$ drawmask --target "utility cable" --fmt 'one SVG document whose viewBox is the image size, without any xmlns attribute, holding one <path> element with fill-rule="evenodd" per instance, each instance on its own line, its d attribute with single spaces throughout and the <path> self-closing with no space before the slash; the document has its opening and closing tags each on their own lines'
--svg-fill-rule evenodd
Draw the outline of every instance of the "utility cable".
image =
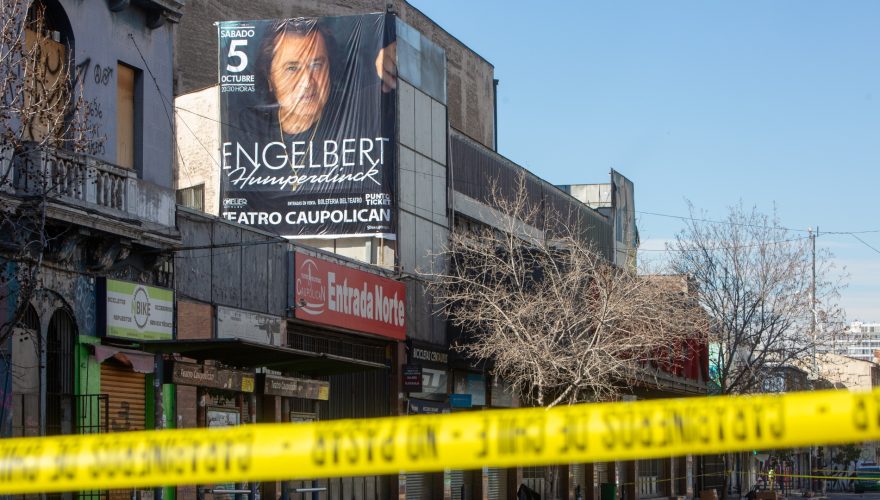
<svg viewBox="0 0 880 500">
<path fill-rule="evenodd" d="M 761 228 L 762 229 L 773 229 L 790 231 L 795 232 L 809 232 L 809 229 L 799 229 L 780 226 L 767 226 L 716 220 L 690 217 L 644 211 L 634 210 L 635 213 L 676 219 L 688 221 L 737 226 Z M 823 234 L 852 235 L 857 234 L 880 233 L 880 229 L 874 229 L 870 230 L 848 231 L 823 231 Z"/>
<path fill-rule="evenodd" d="M 129 32 L 128 37 L 136 49 L 143 63 L 145 68 L 152 79 L 157 92 L 163 103 L 163 110 L 168 121 L 172 136 L 172 141 L 184 168 L 183 169 L 188 181 L 192 182 L 190 170 L 184 161 L 182 153 L 176 139 L 175 129 L 172 117 L 168 110 L 169 106 L 173 109 L 173 105 L 167 99 L 158 83 L 157 79 L 140 49 L 133 35 Z"/>
<path fill-rule="evenodd" d="M 783 240 L 761 242 L 747 245 L 733 245 L 729 246 L 723 245 L 715 247 L 708 247 L 704 248 L 700 247 L 686 248 L 646 249 L 639 248 L 638 252 L 682 252 L 680 253 L 701 251 L 732 250 L 744 249 L 758 247 L 766 245 L 774 245 L 806 240 L 809 239 L 809 235 L 805 237 L 801 237 Z"/>
<path fill-rule="evenodd" d="M 844 234 L 849 234 L 854 238 L 869 248 L 875 251 L 875 252 L 880 253 L 880 250 L 879 250 L 866 242 L 853 233 L 846 233 Z"/>
</svg>

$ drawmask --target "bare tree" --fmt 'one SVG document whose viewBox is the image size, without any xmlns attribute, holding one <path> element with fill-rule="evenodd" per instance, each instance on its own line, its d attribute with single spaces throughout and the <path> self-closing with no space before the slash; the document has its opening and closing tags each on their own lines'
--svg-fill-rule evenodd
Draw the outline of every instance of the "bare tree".
<svg viewBox="0 0 880 500">
<path fill-rule="evenodd" d="M 67 49 L 45 22 L 45 13 L 41 3 L 28 0 L 7 0 L 0 3 L 0 304 L 14 300 L 14 310 L 8 317 L 0 316 L 0 345 L 4 344 L 22 318 L 33 294 L 40 286 L 45 253 L 55 235 L 49 228 L 46 208 L 73 184 L 68 177 L 72 173 L 49 169 L 47 159 L 57 152 L 88 153 L 104 139 L 97 134 L 98 126 L 72 75 Z"/>
<path fill-rule="evenodd" d="M 522 178 L 515 196 L 501 197 L 496 188 L 487 216 L 494 224 L 456 224 L 444 253 L 449 271 L 429 276 L 430 289 L 453 324 L 468 333 L 467 339 L 456 347 L 476 360 L 490 361 L 495 375 L 504 379 L 527 404 L 545 406 L 613 398 L 633 382 L 643 382 L 652 363 L 676 363 L 684 350 L 673 348 L 703 331 L 700 324 L 702 318 L 683 287 L 664 280 L 648 279 L 615 267 L 584 239 L 575 218 L 549 212 L 544 205 L 530 202 Z"/>
<path fill-rule="evenodd" d="M 777 370 L 786 367 L 811 367 L 803 359 L 813 359 L 816 353 L 830 350 L 835 337 L 843 332 L 843 312 L 837 302 L 842 285 L 842 276 L 836 273 L 829 252 L 819 250 L 815 259 L 815 329 L 813 329 L 813 257 L 809 237 L 781 226 L 775 214 L 769 216 L 754 209 L 745 209 L 741 204 L 730 208 L 726 218 L 718 222 L 706 221 L 691 206 L 691 216 L 685 228 L 667 248 L 671 253 L 672 272 L 688 275 L 697 283 L 700 304 L 711 318 L 710 340 L 710 375 L 721 394 L 748 393 L 774 390 L 773 381 Z"/>
</svg>

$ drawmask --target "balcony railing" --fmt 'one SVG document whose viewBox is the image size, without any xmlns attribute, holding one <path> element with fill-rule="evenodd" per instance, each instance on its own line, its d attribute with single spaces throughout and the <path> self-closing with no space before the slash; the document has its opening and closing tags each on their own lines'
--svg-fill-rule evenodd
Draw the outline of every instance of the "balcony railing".
<svg viewBox="0 0 880 500">
<path fill-rule="evenodd" d="M 10 181 L 4 189 L 20 196 L 44 196 L 50 199 L 96 208 L 108 215 L 138 219 L 170 227 L 174 225 L 174 192 L 170 189 L 157 186 L 139 179 L 136 172 L 107 163 L 90 156 L 49 149 L 35 148 L 13 159 L 7 154 L 0 171 L 0 175 L 12 168 Z"/>
</svg>

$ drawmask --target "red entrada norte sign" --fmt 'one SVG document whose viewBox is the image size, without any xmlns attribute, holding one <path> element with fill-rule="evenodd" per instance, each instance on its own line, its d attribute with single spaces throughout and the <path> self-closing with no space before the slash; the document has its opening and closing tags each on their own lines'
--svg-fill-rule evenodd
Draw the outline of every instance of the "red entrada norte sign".
<svg viewBox="0 0 880 500">
<path fill-rule="evenodd" d="M 401 340 L 406 338 L 405 317 L 405 284 L 374 274 L 354 269 L 301 253 L 295 252 L 294 257 L 295 318 Z"/>
</svg>

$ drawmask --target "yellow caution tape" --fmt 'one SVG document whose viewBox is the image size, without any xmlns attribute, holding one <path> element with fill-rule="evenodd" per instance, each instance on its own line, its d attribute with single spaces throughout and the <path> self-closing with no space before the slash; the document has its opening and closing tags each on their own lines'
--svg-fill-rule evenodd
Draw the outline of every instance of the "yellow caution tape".
<svg viewBox="0 0 880 500">
<path fill-rule="evenodd" d="M 872 477 L 864 476 L 860 477 L 854 476 L 823 476 L 815 475 L 793 474 L 774 474 L 774 477 L 781 478 L 781 477 L 802 478 L 823 479 L 827 480 L 864 481 L 876 481 L 880 480 L 879 476 Z M 766 477 L 768 473 L 757 473 L 757 476 Z"/>
<path fill-rule="evenodd" d="M 262 424 L 216 429 L 190 429 L 33 438 L 0 440 L 0 490 L 1 494 L 109 489 L 168 485 L 366 475 L 424 471 L 641 459 L 759 449 L 774 449 L 822 443 L 831 444 L 880 439 L 880 393 L 852 393 L 844 391 L 823 391 L 769 396 L 688 398 L 618 403 L 587 404 L 549 409 L 538 408 L 483 411 L 452 414 L 286 424 Z"/>
</svg>

